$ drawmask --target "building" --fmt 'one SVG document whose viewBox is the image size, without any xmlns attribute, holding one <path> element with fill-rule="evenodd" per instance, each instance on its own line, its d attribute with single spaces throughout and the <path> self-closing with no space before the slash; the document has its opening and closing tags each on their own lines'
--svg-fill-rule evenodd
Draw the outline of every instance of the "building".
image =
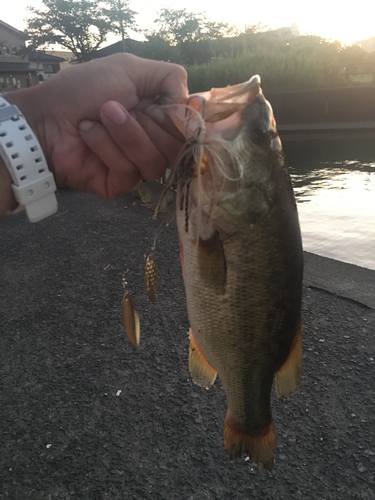
<svg viewBox="0 0 375 500">
<path fill-rule="evenodd" d="M 41 52 L 33 52 L 27 49 L 26 44 L 28 37 L 25 33 L 16 29 L 4 22 L 0 20 L 0 91 L 8 91 L 31 86 L 46 80 L 52 76 L 60 70 L 60 65 L 64 60 L 63 58 Z"/>
<path fill-rule="evenodd" d="M 122 40 L 105 47 L 101 49 L 97 50 L 93 56 L 95 58 L 99 58 L 108 56 L 116 53 L 123 52 L 133 54 L 137 53 L 137 49 L 143 45 L 144 43 L 129 38 L 129 39 Z"/>
<path fill-rule="evenodd" d="M 30 86 L 37 83 L 37 73 L 30 66 L 27 54 L 26 45 L 27 35 L 4 22 L 0 20 L 0 91 L 5 90 L 7 91 Z"/>
<path fill-rule="evenodd" d="M 38 51 L 34 51 L 29 53 L 28 52 L 28 56 L 30 64 L 30 68 L 32 71 L 36 71 L 38 80 L 39 84 L 40 83 L 50 78 L 60 70 L 60 64 L 66 60 L 64 58 Z"/>
<path fill-rule="evenodd" d="M 48 50 L 44 53 L 61 58 L 62 60 L 60 63 L 60 69 L 62 70 L 67 68 L 72 63 L 76 60 L 76 56 L 70 51 L 66 50 Z"/>
</svg>

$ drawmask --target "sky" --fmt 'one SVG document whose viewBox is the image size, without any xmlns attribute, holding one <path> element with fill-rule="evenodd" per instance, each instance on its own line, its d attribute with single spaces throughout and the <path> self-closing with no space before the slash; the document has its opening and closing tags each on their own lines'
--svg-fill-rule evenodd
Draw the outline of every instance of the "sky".
<svg viewBox="0 0 375 500">
<path fill-rule="evenodd" d="M 154 20 L 159 9 L 173 5 L 172 9 L 180 9 L 185 8 L 189 11 L 197 13 L 204 12 L 209 19 L 236 25 L 241 29 L 258 23 L 271 29 L 290 26 L 296 24 L 301 34 L 309 34 L 318 35 L 331 40 L 339 40 L 346 44 L 365 39 L 375 36 L 375 0 L 357 0 L 353 2 L 334 0 L 270 0 L 257 2 L 240 0 L 232 0 L 228 2 L 218 2 L 218 0 L 188 0 L 174 0 L 170 2 L 162 0 L 156 0 L 152 3 L 148 0 L 131 0 L 130 7 L 140 13 L 137 17 L 138 24 L 143 28 L 151 28 Z M 8 2 L 3 1 L 0 12 L 0 19 L 21 31 L 27 27 L 25 20 L 29 15 L 27 11 L 28 6 L 42 7 L 41 0 L 12 0 Z M 115 40 L 109 40 L 110 44 Z"/>
</svg>

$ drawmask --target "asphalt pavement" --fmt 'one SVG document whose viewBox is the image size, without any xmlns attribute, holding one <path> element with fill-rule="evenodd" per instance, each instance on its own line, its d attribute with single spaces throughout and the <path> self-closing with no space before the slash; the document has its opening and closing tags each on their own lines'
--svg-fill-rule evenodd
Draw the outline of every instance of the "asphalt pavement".
<svg viewBox="0 0 375 500">
<path fill-rule="evenodd" d="M 307 499 L 375 500 L 375 272 L 310 254 L 305 255 L 306 266 L 303 298 L 304 354 L 302 381 L 298 392 L 285 402 L 271 396 L 277 441 L 274 469 L 270 474 L 243 459 L 230 462 L 224 451 L 223 428 L 227 402 L 219 380 L 208 392 L 192 384 L 188 371 L 188 323 L 179 259 L 177 232 L 170 210 L 154 221 L 149 208 L 131 194 L 106 203 L 95 196 L 64 189 L 58 193 L 59 213 L 34 225 L 28 222 L 24 213 L 0 219 L 0 499 L 21 500 L 184 500 Z M 123 272 L 141 318 L 141 342 L 137 350 L 124 335 L 121 309 Z M 155 254 L 159 271 L 159 294 L 154 306 L 148 302 L 143 286 L 144 257 L 158 235 Z"/>
</svg>

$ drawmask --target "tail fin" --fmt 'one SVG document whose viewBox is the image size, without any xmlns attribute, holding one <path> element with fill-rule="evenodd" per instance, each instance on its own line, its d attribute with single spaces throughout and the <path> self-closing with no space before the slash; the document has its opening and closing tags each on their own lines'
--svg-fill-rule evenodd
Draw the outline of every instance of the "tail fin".
<svg viewBox="0 0 375 500">
<path fill-rule="evenodd" d="M 275 375 L 275 386 L 278 397 L 283 398 L 289 397 L 297 388 L 301 378 L 302 358 L 302 331 L 303 329 L 301 321 L 300 323 L 294 339 L 288 358 Z"/>
<path fill-rule="evenodd" d="M 261 463 L 266 470 L 271 470 L 273 466 L 273 452 L 275 445 L 275 439 L 274 426 L 272 422 L 265 428 L 259 431 L 251 432 L 244 431 L 243 428 L 234 422 L 228 410 L 225 422 L 224 439 L 227 453 L 230 459 L 238 458 L 244 455 L 249 455 L 250 459 L 255 463 Z"/>
</svg>

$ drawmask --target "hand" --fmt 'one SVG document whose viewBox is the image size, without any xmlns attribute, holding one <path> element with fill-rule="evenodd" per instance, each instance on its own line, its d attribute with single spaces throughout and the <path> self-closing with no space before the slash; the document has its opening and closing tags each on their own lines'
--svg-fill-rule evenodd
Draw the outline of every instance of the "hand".
<svg viewBox="0 0 375 500">
<path fill-rule="evenodd" d="M 84 191 L 96 193 L 107 199 L 131 191 L 137 187 L 143 179 L 150 180 L 159 178 L 174 159 L 182 144 L 143 112 L 136 109 L 140 102 L 166 91 L 181 96 L 187 96 L 186 73 L 182 67 L 173 64 L 142 59 L 132 55 L 122 53 L 70 67 L 41 85 L 7 94 L 6 99 L 19 107 L 40 141 L 48 162 L 55 175 L 56 181 Z"/>
</svg>

